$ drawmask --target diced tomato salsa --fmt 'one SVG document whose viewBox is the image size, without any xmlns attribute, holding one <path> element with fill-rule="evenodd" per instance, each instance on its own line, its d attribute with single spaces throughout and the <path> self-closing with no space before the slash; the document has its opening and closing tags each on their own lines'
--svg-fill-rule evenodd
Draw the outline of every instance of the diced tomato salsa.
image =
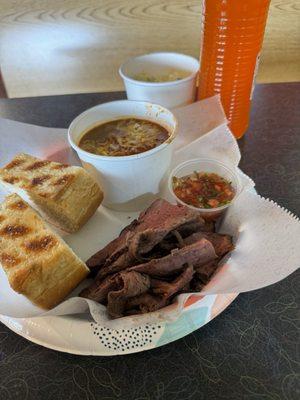
<svg viewBox="0 0 300 400">
<path fill-rule="evenodd" d="M 173 190 L 175 194 L 180 200 L 189 205 L 199 208 L 206 208 L 204 209 L 217 208 L 223 206 L 231 202 L 235 194 L 235 191 L 230 182 L 215 173 L 197 172 L 196 171 L 192 174 L 181 178 L 175 177 L 172 178 Z"/>
</svg>

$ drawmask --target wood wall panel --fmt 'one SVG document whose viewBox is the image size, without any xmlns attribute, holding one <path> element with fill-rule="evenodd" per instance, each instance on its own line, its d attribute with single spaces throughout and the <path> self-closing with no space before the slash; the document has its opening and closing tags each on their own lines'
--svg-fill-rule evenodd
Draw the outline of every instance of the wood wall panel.
<svg viewBox="0 0 300 400">
<path fill-rule="evenodd" d="M 162 50 L 176 51 L 199 56 L 201 1 L 191 0 L 14 0 L 0 0 L 0 60 L 2 73 L 9 97 L 15 97 L 118 90 L 122 88 L 122 83 L 118 76 L 118 66 L 127 58 L 133 55 Z M 259 71 L 257 78 L 258 82 L 283 82 L 300 80 L 300 0 L 272 0 Z"/>
</svg>

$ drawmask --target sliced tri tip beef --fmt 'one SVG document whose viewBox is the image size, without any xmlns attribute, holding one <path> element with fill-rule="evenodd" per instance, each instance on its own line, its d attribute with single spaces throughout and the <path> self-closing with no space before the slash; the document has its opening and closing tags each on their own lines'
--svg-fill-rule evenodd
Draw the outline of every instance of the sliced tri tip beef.
<svg viewBox="0 0 300 400">
<path fill-rule="evenodd" d="M 229 252 L 233 250 L 234 246 L 232 242 L 232 237 L 228 235 L 208 232 L 196 232 L 189 236 L 184 239 L 183 238 L 184 245 L 189 245 L 198 241 L 202 238 L 204 238 L 211 242 L 214 247 L 216 253 L 218 257 L 221 257 L 225 255 Z"/>
<path fill-rule="evenodd" d="M 183 271 L 174 281 L 168 282 L 156 279 L 151 279 L 151 286 L 153 293 L 162 295 L 164 297 L 169 298 L 175 294 L 185 289 L 191 281 L 193 277 L 194 273 L 194 269 L 192 265 L 188 265 Z"/>
<path fill-rule="evenodd" d="M 131 267 L 128 269 L 146 274 L 153 277 L 158 276 L 156 277 L 171 275 L 181 270 L 186 264 L 197 265 L 202 265 L 217 258 L 212 244 L 206 239 L 203 238 L 198 241 L 190 245 L 188 245 L 180 249 L 176 249 L 166 256 L 158 259 L 154 259 L 148 262 Z"/>
<path fill-rule="evenodd" d="M 122 252 L 122 250 L 126 244 L 127 237 L 129 233 L 135 229 L 138 224 L 138 220 L 133 220 L 130 224 L 123 229 L 118 237 L 109 243 L 102 249 L 96 253 L 91 257 L 90 257 L 86 263 L 91 270 L 98 269 L 105 264 L 106 260 L 110 257 L 117 252 Z"/>
<path fill-rule="evenodd" d="M 177 294 L 182 293 L 190 288 L 190 283 L 192 280 L 194 272 L 193 266 L 188 266 L 176 279 L 170 282 L 163 281 L 158 279 L 151 278 L 151 292 L 147 292 L 139 296 L 134 297 L 129 299 L 126 303 L 125 310 L 125 315 L 131 315 L 152 312 L 156 311 L 168 305 L 172 302 L 172 298 Z"/>
<path fill-rule="evenodd" d="M 108 275 L 122 270 L 131 265 L 134 265 L 143 260 L 144 255 L 150 251 L 168 235 L 172 231 L 188 224 L 197 223 L 197 226 L 206 224 L 199 217 L 198 213 L 191 210 L 187 207 L 179 205 L 173 205 L 164 200 L 160 199 L 155 201 L 146 211 L 142 213 L 137 221 L 132 228 L 125 230 L 113 245 L 114 252 L 108 256 L 103 265 L 103 259 L 107 251 L 108 245 L 94 256 L 87 262 L 88 266 L 98 267 L 99 271 L 96 279 L 101 279 Z M 97 265 L 97 257 L 102 262 Z"/>
<path fill-rule="evenodd" d="M 174 248 L 182 247 L 178 240 L 178 236 L 182 240 L 195 233 L 199 232 L 210 233 L 214 231 L 214 223 L 208 222 L 204 222 L 202 218 L 198 216 L 198 220 L 195 222 L 184 224 L 178 227 L 174 230 L 170 232 L 157 244 L 152 248 L 150 252 L 144 254 L 139 256 L 139 260 L 144 262 L 149 259 L 157 258 L 165 256 L 171 252 Z M 205 237 L 205 235 L 201 235 L 201 237 Z"/>
<path fill-rule="evenodd" d="M 170 300 L 165 297 L 146 292 L 146 293 L 129 299 L 126 304 L 126 312 L 125 310 L 126 315 L 131 315 L 143 313 L 153 312 L 158 310 L 170 304 Z"/>
<path fill-rule="evenodd" d="M 171 276 L 177 273 L 187 265 L 197 265 L 197 267 L 206 264 L 211 260 L 215 260 L 217 256 L 211 243 L 205 239 L 202 238 L 197 242 L 179 249 L 175 249 L 168 255 L 158 259 L 154 259 L 146 263 L 127 268 L 124 274 L 133 271 L 146 274 L 152 277 L 162 277 Z M 105 277 L 104 279 L 96 278 L 92 284 L 81 292 L 80 296 L 99 302 L 105 302 L 107 297 L 110 292 L 119 290 L 122 286 L 122 279 L 120 272 L 113 275 Z M 188 273 L 193 269 L 188 269 L 187 272 Z M 186 281 L 182 287 L 186 285 Z M 184 277 L 188 275 L 183 275 Z"/>
<path fill-rule="evenodd" d="M 211 221 L 207 221 L 203 220 L 198 214 L 198 218 L 195 222 L 187 223 L 177 228 L 177 230 L 181 235 L 184 238 L 192 234 L 193 233 L 201 231 L 202 232 L 214 232 L 215 230 L 215 223 Z"/>
<path fill-rule="evenodd" d="M 116 275 L 111 275 L 101 282 L 97 281 L 95 281 L 88 287 L 84 289 L 80 292 L 79 296 L 82 297 L 101 303 L 105 303 L 107 299 L 108 294 L 110 291 L 114 291 L 120 289 L 121 285 L 120 279 L 118 274 L 114 274 Z"/>
<path fill-rule="evenodd" d="M 113 315 L 117 314 L 117 311 L 113 311 L 114 309 L 112 303 L 115 299 L 115 303 L 121 304 L 120 298 L 136 296 L 146 291 L 150 286 L 150 278 L 137 272 L 133 271 L 129 272 L 126 271 L 106 277 L 101 283 L 95 281 L 87 288 L 82 291 L 79 295 L 81 297 L 87 298 L 103 304 L 110 303 L 109 307 Z"/>
<path fill-rule="evenodd" d="M 98 272 L 94 282 L 79 295 L 106 305 L 110 315 L 115 318 L 123 316 L 155 311 L 170 304 L 177 294 L 193 291 L 200 291 L 208 282 L 217 269 L 219 260 L 234 248 L 231 236 L 214 233 L 215 227 L 214 222 L 204 222 L 198 213 L 184 206 L 171 204 L 163 200 L 157 200 L 135 220 L 124 229 L 119 236 L 88 260 L 87 265 L 93 270 Z"/>
<path fill-rule="evenodd" d="M 150 278 L 134 271 L 128 272 L 121 272 L 119 275 L 119 279 L 122 280 L 122 287 L 118 290 L 109 292 L 107 298 L 107 310 L 110 315 L 114 318 L 118 318 L 123 316 L 127 300 L 133 297 L 138 296 L 148 291 L 150 284 Z"/>
<path fill-rule="evenodd" d="M 138 231 L 147 225 L 149 217 L 149 214 L 156 211 L 161 205 L 162 200 L 155 200 L 148 208 L 140 214 L 139 218 L 134 220 L 127 226 L 121 231 L 119 236 L 91 257 L 90 257 L 86 263 L 90 269 L 97 269 L 101 268 L 104 264 L 111 264 L 115 260 L 122 254 L 127 251 L 127 242 L 129 238 L 133 232 Z"/>
<path fill-rule="evenodd" d="M 178 205 L 173 205 L 164 200 L 160 200 L 159 207 L 155 210 L 148 214 L 148 225 L 146 229 L 139 229 L 129 240 L 129 252 L 137 259 L 152 250 L 154 246 L 163 240 L 173 229 L 187 228 L 189 224 L 196 224 L 201 226 L 205 225 L 204 221 L 200 219 L 198 213 L 184 206 Z"/>
</svg>

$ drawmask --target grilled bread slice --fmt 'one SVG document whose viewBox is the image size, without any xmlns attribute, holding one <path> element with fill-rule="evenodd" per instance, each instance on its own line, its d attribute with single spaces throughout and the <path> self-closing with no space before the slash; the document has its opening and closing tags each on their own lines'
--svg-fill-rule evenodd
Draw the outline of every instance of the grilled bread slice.
<svg viewBox="0 0 300 400">
<path fill-rule="evenodd" d="M 75 254 L 58 235 L 54 234 L 37 213 L 18 195 L 13 194 L 6 197 L 5 201 L 0 206 L 0 263 L 5 271 L 12 289 L 19 293 L 24 295 L 35 304 L 45 309 L 50 309 L 62 301 L 88 274 L 89 270 L 86 266 Z"/>
<path fill-rule="evenodd" d="M 41 160 L 30 155 L 24 154 L 18 154 L 11 162 L 4 167 L 0 169 L 0 182 L 10 190 L 19 194 L 24 197 L 25 192 L 35 204 L 55 223 L 63 230 L 69 232 L 77 232 L 93 214 L 101 203 L 103 198 L 103 194 L 99 186 L 93 178 L 82 167 L 71 166 L 46 160 Z"/>
</svg>

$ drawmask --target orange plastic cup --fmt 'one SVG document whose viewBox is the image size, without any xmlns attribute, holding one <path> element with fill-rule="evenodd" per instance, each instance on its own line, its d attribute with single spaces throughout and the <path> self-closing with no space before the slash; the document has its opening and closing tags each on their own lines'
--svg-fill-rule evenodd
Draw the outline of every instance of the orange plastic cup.
<svg viewBox="0 0 300 400">
<path fill-rule="evenodd" d="M 198 99 L 203 99 L 220 93 L 223 107 L 229 122 L 229 127 L 237 138 L 242 137 L 248 127 L 252 93 L 263 39 L 270 0 L 203 0 L 202 39 L 198 94 Z"/>
</svg>

